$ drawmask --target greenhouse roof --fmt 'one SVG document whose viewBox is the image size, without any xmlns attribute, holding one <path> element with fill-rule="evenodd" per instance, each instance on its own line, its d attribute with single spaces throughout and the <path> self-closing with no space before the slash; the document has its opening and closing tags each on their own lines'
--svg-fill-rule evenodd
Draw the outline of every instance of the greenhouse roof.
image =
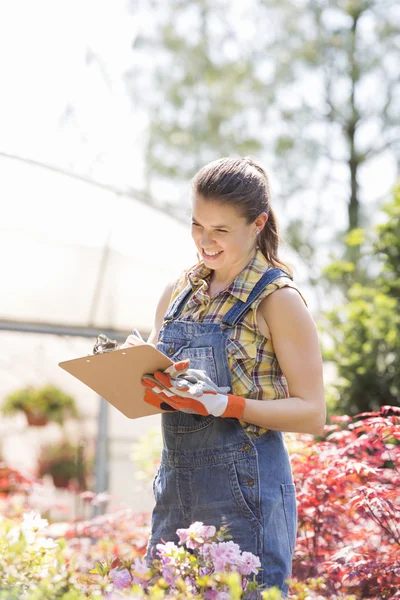
<svg viewBox="0 0 400 600">
<path fill-rule="evenodd" d="M 175 279 L 183 269 L 196 262 L 195 249 L 188 226 L 144 201 L 55 171 L 10 158 L 0 157 L 0 188 L 1 200 L 0 239 L 2 286 L 0 298 L 0 321 L 8 323 L 57 324 L 80 328 L 93 328 L 126 331 L 136 328 L 145 332 L 151 328 L 158 299 L 167 282 Z"/>
</svg>

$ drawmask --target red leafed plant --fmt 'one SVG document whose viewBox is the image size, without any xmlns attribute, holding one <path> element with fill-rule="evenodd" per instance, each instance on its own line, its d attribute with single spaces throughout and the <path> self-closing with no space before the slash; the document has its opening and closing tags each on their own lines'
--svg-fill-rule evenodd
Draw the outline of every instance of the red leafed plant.
<svg viewBox="0 0 400 600">
<path fill-rule="evenodd" d="M 144 555 L 150 530 L 149 515 L 137 513 L 131 509 L 124 509 L 116 512 L 97 516 L 88 520 L 69 523 L 63 534 L 67 542 L 67 547 L 70 554 L 75 556 L 76 563 L 75 567 L 80 574 L 86 573 L 92 568 L 95 561 L 100 561 L 107 557 L 119 557 L 124 558 Z"/>
<path fill-rule="evenodd" d="M 15 493 L 26 493 L 26 492 L 32 484 L 33 480 L 27 478 L 18 471 L 9 467 L 6 463 L 0 462 L 0 496 Z"/>
<path fill-rule="evenodd" d="M 309 578 L 323 576 L 329 585 L 332 595 L 338 590 L 353 594 L 358 598 L 391 598 L 400 588 L 400 410 L 395 407 L 382 407 L 380 412 L 362 413 L 353 418 L 347 417 L 331 418 L 334 424 L 328 427 L 326 437 L 321 441 L 306 439 L 303 448 L 291 456 L 297 491 L 299 518 L 299 532 L 293 570 L 294 578 L 304 581 Z"/>
</svg>

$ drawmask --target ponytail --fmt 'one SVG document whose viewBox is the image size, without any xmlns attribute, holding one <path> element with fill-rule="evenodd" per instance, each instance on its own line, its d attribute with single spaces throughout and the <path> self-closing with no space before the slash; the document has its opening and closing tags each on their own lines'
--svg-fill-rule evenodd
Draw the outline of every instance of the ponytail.
<svg viewBox="0 0 400 600">
<path fill-rule="evenodd" d="M 275 213 L 270 206 L 268 216 L 268 220 L 258 236 L 258 246 L 265 258 L 271 266 L 283 269 L 285 271 L 291 276 L 293 275 L 293 269 L 287 264 L 279 259 L 278 255 L 279 241 L 279 228 Z"/>
</svg>

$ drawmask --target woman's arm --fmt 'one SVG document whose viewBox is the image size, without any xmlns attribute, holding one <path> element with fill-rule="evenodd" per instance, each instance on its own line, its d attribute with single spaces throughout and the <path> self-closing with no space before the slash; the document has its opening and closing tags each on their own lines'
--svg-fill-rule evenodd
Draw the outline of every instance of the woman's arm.
<svg viewBox="0 0 400 600">
<path fill-rule="evenodd" d="M 322 434 L 326 418 L 326 410 L 323 377 L 322 360 L 316 326 L 309 312 L 297 291 L 288 286 L 275 291 L 261 302 L 260 311 L 269 328 L 276 356 L 288 384 L 289 392 L 288 398 L 265 401 L 246 399 L 246 405 L 241 419 L 248 423 L 257 425 L 268 429 L 291 432 L 309 433 L 316 435 Z"/>
<path fill-rule="evenodd" d="M 162 294 L 157 305 L 154 323 L 147 342 L 144 342 L 139 335 L 131 334 L 120 347 L 120 349 L 140 345 L 147 343 L 156 346 L 158 339 L 158 335 L 162 325 L 165 315 L 167 311 L 175 283 L 172 282 L 167 285 Z"/>
<path fill-rule="evenodd" d="M 170 282 L 166 287 L 163 292 L 159 300 L 156 310 L 155 318 L 152 330 L 146 343 L 152 344 L 156 346 L 158 339 L 158 335 L 160 330 L 166 313 L 168 308 L 171 297 L 175 284 L 175 282 Z"/>
</svg>

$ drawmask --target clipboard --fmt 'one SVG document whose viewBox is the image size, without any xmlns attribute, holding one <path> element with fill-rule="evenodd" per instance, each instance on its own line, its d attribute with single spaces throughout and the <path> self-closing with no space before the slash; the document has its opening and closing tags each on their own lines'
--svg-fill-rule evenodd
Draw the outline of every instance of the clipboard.
<svg viewBox="0 0 400 600">
<path fill-rule="evenodd" d="M 115 350 L 108 352 L 96 354 L 65 361 L 59 363 L 60 367 L 88 386 L 127 417 L 133 419 L 161 413 L 162 411 L 143 401 L 145 388 L 141 383 L 141 379 L 145 373 L 152 374 L 157 370 L 164 370 L 173 363 L 168 357 L 151 345 L 145 344 L 138 346 Z"/>
</svg>

